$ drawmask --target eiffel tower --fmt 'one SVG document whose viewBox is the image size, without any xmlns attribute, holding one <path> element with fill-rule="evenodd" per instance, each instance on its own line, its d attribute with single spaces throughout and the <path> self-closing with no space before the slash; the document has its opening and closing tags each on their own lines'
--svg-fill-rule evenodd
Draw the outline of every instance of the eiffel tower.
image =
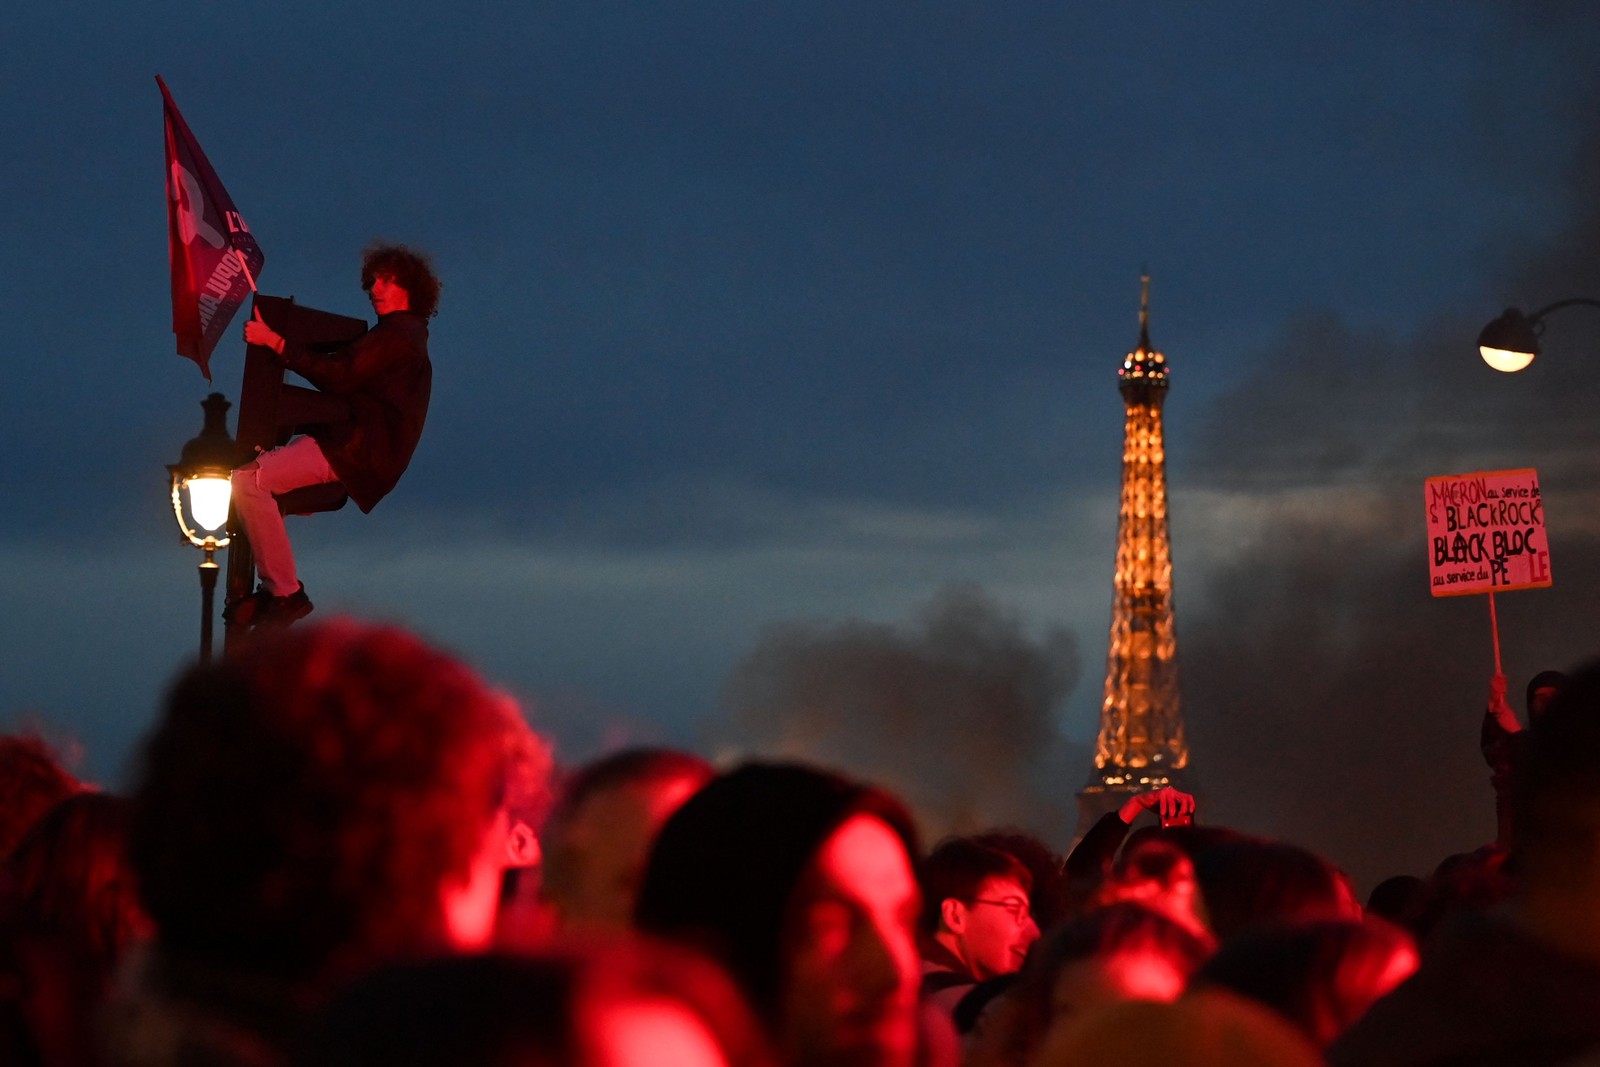
<svg viewBox="0 0 1600 1067">
<path fill-rule="evenodd" d="M 1167 359 L 1150 345 L 1149 334 L 1149 274 L 1141 277 L 1140 333 L 1137 347 L 1125 357 L 1117 375 L 1126 415 L 1113 605 L 1105 685 L 1093 772 L 1079 796 L 1079 837 L 1101 814 L 1119 807 L 1131 795 L 1170 785 L 1180 785 L 1176 775 L 1189 763 L 1179 698 L 1166 485 L 1162 406 L 1169 387 Z"/>
</svg>

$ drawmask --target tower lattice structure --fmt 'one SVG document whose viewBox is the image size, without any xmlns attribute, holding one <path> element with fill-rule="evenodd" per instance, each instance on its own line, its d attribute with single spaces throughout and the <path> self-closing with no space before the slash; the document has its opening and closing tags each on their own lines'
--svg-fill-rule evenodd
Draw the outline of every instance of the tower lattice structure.
<svg viewBox="0 0 1600 1067">
<path fill-rule="evenodd" d="M 1124 446 L 1112 616 L 1104 693 L 1093 771 L 1080 797 L 1080 833 L 1100 814 L 1119 806 L 1130 795 L 1172 784 L 1189 759 L 1179 698 L 1162 408 L 1170 384 L 1167 358 L 1152 347 L 1149 337 L 1149 275 L 1142 276 L 1138 346 L 1126 356 L 1119 371 L 1119 388 L 1125 407 Z"/>
</svg>

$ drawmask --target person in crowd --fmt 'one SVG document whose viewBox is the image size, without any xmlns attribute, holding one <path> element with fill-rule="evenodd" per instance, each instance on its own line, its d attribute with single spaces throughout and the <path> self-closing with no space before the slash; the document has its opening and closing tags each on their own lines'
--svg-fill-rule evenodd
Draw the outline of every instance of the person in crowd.
<svg viewBox="0 0 1600 1067">
<path fill-rule="evenodd" d="M 83 788 L 82 784 L 64 768 L 56 755 L 42 739 L 27 735 L 0 735 L 0 861 L 8 856 L 36 822 L 55 805 Z"/>
<path fill-rule="evenodd" d="M 152 925 L 141 904 L 126 849 L 129 808 L 126 798 L 86 789 L 64 799 L 38 821 L 0 869 L 0 991 L 0 1064 L 78 1065 L 94 1062 L 93 1026 L 86 1025 L 100 1009 L 116 969 L 127 954 L 151 936 Z"/>
<path fill-rule="evenodd" d="M 901 803 L 887 793 L 822 770 L 798 764 L 748 763 L 711 779 L 666 821 L 652 851 L 637 905 L 636 924 L 643 932 L 694 946 L 726 967 L 769 1030 L 781 1062 L 791 1067 L 907 1067 L 941 1035 L 924 1032 L 918 1003 L 919 961 L 914 931 L 920 903 L 913 865 L 918 849 L 913 821 Z M 954 1041 L 945 1021 L 943 1039 Z"/>
<path fill-rule="evenodd" d="M 102 977 L 108 977 L 126 950 L 151 936 L 153 927 L 139 897 L 137 883 L 127 853 L 130 806 L 127 798 L 87 789 L 64 800 L 42 818 L 18 846 L 3 866 L 3 890 L 12 909 L 36 930 L 69 940 Z"/>
<path fill-rule="evenodd" d="M 969 1044 L 967 1062 L 972 1067 L 1022 1067 L 1031 1063 L 1044 1033 L 1060 1018 L 1094 1013 L 1125 1000 L 1171 1001 L 1183 992 L 1191 976 L 1215 949 L 1213 940 L 1136 903 L 1117 903 L 1083 914 L 1044 936 L 1031 954 L 1018 984 L 987 1009 L 992 1016 L 979 1039 Z"/>
<path fill-rule="evenodd" d="M 1063 859 L 1038 837 L 1016 829 L 1007 828 L 983 831 L 969 836 L 973 841 L 1011 854 L 1026 867 L 1032 880 L 1029 896 L 1033 919 L 1040 930 L 1047 930 L 1067 918 L 1071 909 L 1066 880 L 1063 870 Z"/>
<path fill-rule="evenodd" d="M 1513 819 L 1512 815 L 1514 786 L 1518 766 L 1523 762 L 1527 740 L 1522 727 L 1507 699 L 1508 681 L 1505 675 L 1498 672 L 1491 676 L 1489 696 L 1480 732 L 1480 748 L 1491 773 L 1491 785 L 1495 794 L 1497 825 L 1497 841 L 1502 848 L 1509 849 L 1512 843 Z M 1557 695 L 1567 680 L 1562 671 L 1546 670 L 1535 675 L 1526 686 L 1525 703 L 1529 724 L 1536 725 L 1550 701 Z"/>
<path fill-rule="evenodd" d="M 1411 874 L 1398 874 L 1385 879 L 1376 885 L 1369 894 L 1365 907 L 1366 913 L 1391 922 L 1409 931 L 1415 936 L 1420 934 L 1422 917 L 1428 906 L 1430 892 L 1427 880 Z"/>
<path fill-rule="evenodd" d="M 1241 934 L 1222 946 L 1191 979 L 1192 987 L 1212 986 L 1226 989 L 1269 1006 L 1301 1029 L 1318 1048 L 1324 1048 L 1418 968 L 1419 957 L 1412 937 L 1399 927 L 1379 919 L 1371 918 L 1327 920 L 1262 927 Z"/>
<path fill-rule="evenodd" d="M 1263 1006 L 1223 990 L 1209 989 L 1186 995 L 1172 1001 L 1128 1000 L 1089 1015 L 1063 1018 L 1052 1027 L 1030 1067 L 1081 1067 L 1104 1064 L 1174 1067 L 1323 1067 L 1323 1060 L 1314 1047 L 1293 1026 Z"/>
<path fill-rule="evenodd" d="M 1412 927 L 1419 939 L 1426 939 L 1434 929 L 1457 913 L 1489 911 L 1502 905 L 1512 895 L 1514 883 L 1507 852 L 1495 841 L 1468 852 L 1453 854 L 1440 861 L 1424 884 L 1424 896 Z"/>
<path fill-rule="evenodd" d="M 566 785 L 544 833 L 544 862 L 540 896 L 549 909 L 555 928 L 562 933 L 622 933 L 631 929 L 637 897 L 649 851 L 664 821 L 714 775 L 714 769 L 704 758 L 685 752 L 660 748 L 631 748 L 606 756 L 580 769 Z"/>
<path fill-rule="evenodd" d="M 1204 848 L 1194 855 L 1195 872 L 1209 925 L 1218 940 L 1224 942 L 1239 932 L 1255 925 L 1296 920 L 1358 918 L 1362 910 L 1349 878 L 1325 858 L 1305 848 L 1281 841 L 1239 835 Z"/>
<path fill-rule="evenodd" d="M 109 1048 L 113 1064 L 275 1063 L 306 1011 L 345 981 L 388 961 L 444 952 L 481 950 L 490 942 L 507 853 L 507 797 L 514 778 L 544 764 L 541 746 L 512 699 L 490 688 L 465 664 L 401 629 L 340 619 L 321 625 L 257 636 L 222 661 L 197 665 L 178 679 L 144 748 L 129 849 L 142 897 L 159 933 L 153 953 L 111 1004 Z"/>
<path fill-rule="evenodd" d="M 1492 911 L 1465 910 L 1445 919 L 1424 945 L 1422 964 L 1414 976 L 1376 1004 L 1328 1049 L 1330 1064 L 1372 1067 L 1451 1063 L 1529 1067 L 1565 1063 L 1600 1047 L 1600 912 L 1594 905 L 1600 894 L 1600 759 L 1600 663 L 1597 659 L 1569 678 L 1529 734 L 1525 763 L 1515 782 L 1513 843 L 1516 874 L 1508 904 Z"/>
<path fill-rule="evenodd" d="M 1137 903 L 1164 915 L 1202 937 L 1209 937 L 1209 929 L 1203 914 L 1193 862 L 1177 845 L 1158 836 L 1136 836 L 1117 859 L 1092 899 L 1096 907 L 1122 902 Z"/>
<path fill-rule="evenodd" d="M 545 855 L 541 840 L 554 799 L 551 751 L 547 745 L 519 746 L 508 776 L 505 804 L 508 822 L 504 871 L 496 917 L 494 944 L 507 949 L 530 948 L 544 944 L 551 934 L 547 911 L 538 897 Z"/>
<path fill-rule="evenodd" d="M 422 434 L 430 400 L 432 376 L 428 350 L 428 320 L 436 313 L 441 286 L 427 258 L 406 246 L 375 244 L 364 252 L 360 281 L 379 319 L 372 329 L 339 351 L 325 353 L 284 337 L 257 316 L 244 325 L 245 341 L 270 350 L 277 361 L 317 387 L 299 406 L 316 410 L 304 434 L 261 455 L 232 473 L 232 499 L 260 576 L 260 587 L 248 597 L 228 604 L 225 614 L 231 623 L 246 626 L 286 626 L 310 613 L 313 606 L 298 575 L 278 498 L 300 487 L 338 482 L 365 514 L 393 489 L 408 466 Z"/>
<path fill-rule="evenodd" d="M 1021 982 L 1022 971 L 1014 971 L 980 981 L 969 988 L 951 1010 L 951 1019 L 964 1047 L 981 1039 L 991 1017 L 989 1009 Z"/>
<path fill-rule="evenodd" d="M 591 1067 L 769 1067 L 773 1058 L 753 1015 L 726 975 L 702 957 L 646 941 L 616 940 L 599 947 L 551 949 L 528 955 L 497 953 L 402 963 L 382 968 L 338 995 L 312 1028 L 301 1067 Z"/>
<path fill-rule="evenodd" d="M 1100 817 L 1069 852 L 1062 867 L 1069 900 L 1082 908 L 1111 868 L 1135 821 L 1146 812 L 1155 812 L 1163 827 L 1192 825 L 1196 806 L 1195 797 L 1170 786 L 1133 795 L 1118 808 Z"/>
<path fill-rule="evenodd" d="M 949 1012 L 978 981 L 1019 970 L 1040 932 L 1030 912 L 1031 873 L 1012 854 L 960 836 L 941 841 L 917 867 L 923 902 L 919 928 L 922 963 L 922 995 Z"/>
</svg>

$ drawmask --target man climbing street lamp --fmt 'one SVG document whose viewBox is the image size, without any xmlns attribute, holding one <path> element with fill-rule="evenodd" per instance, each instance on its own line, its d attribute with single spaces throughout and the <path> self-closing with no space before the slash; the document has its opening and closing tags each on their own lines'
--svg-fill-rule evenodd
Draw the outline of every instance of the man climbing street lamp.
<svg viewBox="0 0 1600 1067">
<path fill-rule="evenodd" d="M 373 329 L 339 349 L 327 353 L 279 333 L 256 313 L 243 329 L 246 342 L 270 351 L 277 363 L 315 385 L 316 414 L 289 443 L 266 451 L 232 473 L 234 512 L 253 553 L 261 584 L 251 594 L 229 602 L 225 615 L 231 626 L 284 627 L 309 614 L 313 606 L 298 576 L 279 498 L 306 486 L 337 484 L 367 513 L 395 487 L 408 465 L 422 433 L 431 394 L 431 366 L 428 353 L 428 320 L 436 313 L 440 284 L 426 258 L 403 245 L 374 245 L 364 255 L 360 281 L 379 319 Z"/>
</svg>

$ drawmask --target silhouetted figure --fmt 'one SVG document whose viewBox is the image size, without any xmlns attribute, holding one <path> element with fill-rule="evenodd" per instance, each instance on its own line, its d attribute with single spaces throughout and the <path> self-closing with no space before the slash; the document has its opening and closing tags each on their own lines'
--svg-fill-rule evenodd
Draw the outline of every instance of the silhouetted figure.
<svg viewBox="0 0 1600 1067">
<path fill-rule="evenodd" d="M 1530 1067 L 1565 1063 L 1600 1045 L 1600 909 L 1600 768 L 1600 661 L 1572 676 L 1528 734 L 1526 763 L 1517 776 L 1513 813 L 1516 874 L 1508 904 L 1490 912 L 1464 911 L 1445 919 L 1424 944 L 1422 966 L 1412 978 L 1378 1003 L 1328 1050 L 1331 1064 L 1381 1067 L 1446 1063 Z"/>
<path fill-rule="evenodd" d="M 1172 1001 L 1126 1000 L 1087 1017 L 1064 1019 L 1047 1034 L 1033 1067 L 1079 1067 L 1092 1064 L 1157 1065 L 1161 1067 L 1323 1067 L 1322 1057 L 1297 1029 L 1266 1007 L 1228 992 L 1214 989 L 1194 992 Z"/>
<path fill-rule="evenodd" d="M 1359 918 L 1361 909 L 1348 877 L 1323 857 L 1307 849 L 1285 842 L 1240 835 L 1199 850 L 1194 856 L 1195 872 L 1209 925 L 1218 940 L 1223 942 L 1240 932 L 1258 924 L 1319 919 Z"/>
<path fill-rule="evenodd" d="M 302 1067 L 751 1067 L 767 1067 L 773 1060 L 752 1014 L 728 978 L 704 959 L 643 942 L 621 942 L 602 948 L 542 952 L 532 956 L 484 955 L 393 965 L 361 980 L 332 1003 L 309 1040 Z"/>
<path fill-rule="evenodd" d="M 1505 674 L 1491 676 L 1490 693 L 1480 733 L 1480 748 L 1491 771 L 1491 784 L 1495 794 L 1497 822 L 1497 841 L 1503 849 L 1511 849 L 1513 826 L 1513 796 L 1518 768 L 1523 761 L 1527 740 L 1524 729 L 1506 699 L 1507 681 Z M 1547 670 L 1535 675 L 1527 685 L 1525 706 L 1530 727 L 1537 724 L 1545 708 L 1566 682 L 1566 676 L 1559 671 Z"/>
<path fill-rule="evenodd" d="M 1204 964 L 1192 980 L 1195 985 L 1221 987 L 1267 1005 L 1300 1028 L 1318 1048 L 1325 1048 L 1379 1000 L 1415 971 L 1419 962 L 1414 940 L 1402 929 L 1377 918 L 1320 921 L 1260 927 L 1234 937 Z"/>
<path fill-rule="evenodd" d="M 716 773 L 708 761 L 691 753 L 655 748 L 633 748 L 614 753 L 581 768 L 566 785 L 544 833 L 544 866 L 540 896 L 550 908 L 556 929 L 568 933 L 620 933 L 631 929 L 637 897 L 651 846 L 664 821 Z"/>
<path fill-rule="evenodd" d="M 1190 977 L 1211 954 L 1215 942 L 1156 912 L 1134 903 L 1119 903 L 1090 911 L 1071 920 L 1039 940 L 1021 974 L 1021 981 L 991 1005 L 982 1036 L 970 1046 L 965 1063 L 987 1067 L 1024 1067 L 1031 1063 L 1046 1033 L 1063 1018 L 1092 1015 L 1127 999 L 1171 1001 L 1183 992 Z"/>
<path fill-rule="evenodd" d="M 1403 874 L 1392 876 L 1377 884 L 1369 894 L 1365 907 L 1368 914 L 1379 917 L 1404 928 L 1416 935 L 1419 929 L 1419 920 L 1427 904 L 1428 890 L 1426 881 L 1414 875 Z"/>
</svg>

